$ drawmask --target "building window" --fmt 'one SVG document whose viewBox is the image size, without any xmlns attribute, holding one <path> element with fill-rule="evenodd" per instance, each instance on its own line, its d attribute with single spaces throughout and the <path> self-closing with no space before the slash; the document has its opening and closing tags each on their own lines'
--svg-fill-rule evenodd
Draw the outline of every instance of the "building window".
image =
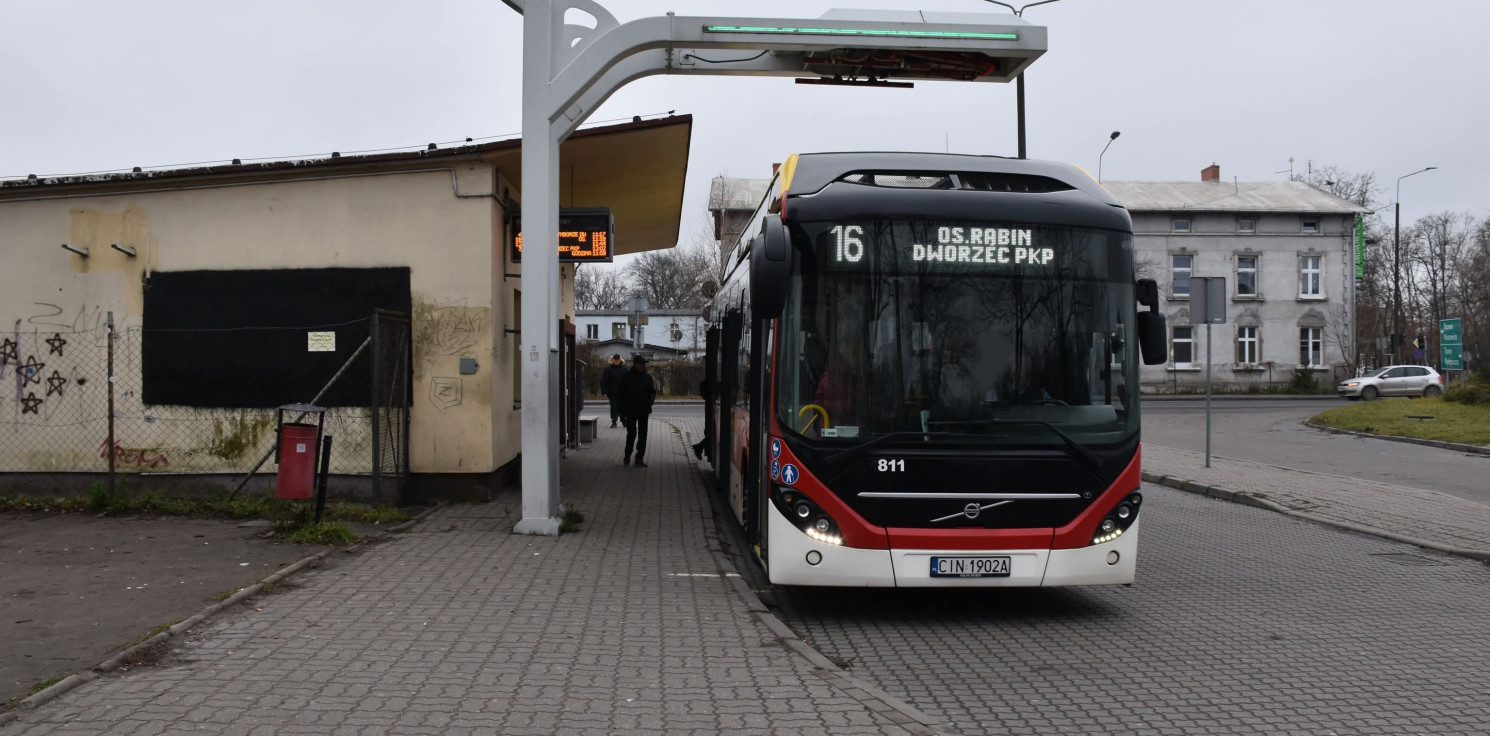
<svg viewBox="0 0 1490 736">
<path fill-rule="evenodd" d="M 1175 367 L 1180 368 L 1190 368 L 1194 361 L 1193 326 L 1174 326 L 1172 332 L 1172 356 Z"/>
<path fill-rule="evenodd" d="M 626 339 L 627 335 L 627 322 L 611 322 L 612 332 L 612 339 Z"/>
<path fill-rule="evenodd" d="M 1191 232 L 1191 220 L 1187 218 L 1177 218 L 1172 220 L 1172 231 L 1178 233 L 1187 233 Z"/>
<path fill-rule="evenodd" d="M 599 330 L 599 324 L 586 324 L 586 338 L 590 340 L 598 340 Z"/>
<path fill-rule="evenodd" d="M 1307 367 L 1323 367 L 1322 338 L 1322 327 L 1301 327 L 1300 332 L 1300 365 Z"/>
<path fill-rule="evenodd" d="M 1238 256 L 1236 264 L 1236 295 L 1240 297 L 1254 297 L 1258 295 L 1257 282 L 1257 272 L 1258 256 Z"/>
<path fill-rule="evenodd" d="M 1254 326 L 1238 326 L 1237 331 L 1236 363 L 1244 365 L 1254 365 L 1258 363 L 1259 347 L 1258 328 Z"/>
<path fill-rule="evenodd" d="M 1237 222 L 1237 232 L 1240 233 L 1250 234 L 1256 232 L 1256 219 L 1239 219 Z"/>
<path fill-rule="evenodd" d="M 1300 298 L 1317 298 L 1322 297 L 1322 258 L 1318 256 L 1302 256 L 1300 260 Z"/>
<path fill-rule="evenodd" d="M 1310 234 L 1320 233 L 1319 220 L 1307 219 L 1302 221 L 1302 232 Z"/>
<path fill-rule="evenodd" d="M 1190 281 L 1193 263 L 1193 256 L 1189 255 L 1171 255 L 1172 285 L 1171 293 L 1173 297 L 1181 297 L 1188 298 L 1190 294 Z"/>
</svg>

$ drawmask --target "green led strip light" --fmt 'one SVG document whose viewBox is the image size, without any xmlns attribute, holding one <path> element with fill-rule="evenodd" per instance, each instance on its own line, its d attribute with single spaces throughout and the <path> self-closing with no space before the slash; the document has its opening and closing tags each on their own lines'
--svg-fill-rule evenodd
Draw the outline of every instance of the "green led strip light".
<svg viewBox="0 0 1490 736">
<path fill-rule="evenodd" d="M 705 26 L 703 31 L 713 33 L 746 33 L 800 35 L 853 36 L 913 38 L 1000 40 L 1018 40 L 1017 34 L 1010 33 L 899 30 L 887 29 L 853 29 L 829 28 L 750 26 Z"/>
</svg>

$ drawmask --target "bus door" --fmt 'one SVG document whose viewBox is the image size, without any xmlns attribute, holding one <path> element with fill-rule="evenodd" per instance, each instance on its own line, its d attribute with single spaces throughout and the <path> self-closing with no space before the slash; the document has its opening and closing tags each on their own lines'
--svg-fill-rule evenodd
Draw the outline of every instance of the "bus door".
<svg viewBox="0 0 1490 736">
<path fill-rule="evenodd" d="M 762 471 L 767 456 L 764 419 L 766 410 L 765 402 L 769 392 L 765 390 L 764 381 L 769 372 L 763 368 L 769 359 L 766 349 L 771 322 L 762 320 L 753 323 L 749 339 L 749 373 L 746 386 L 746 403 L 749 413 L 749 426 L 746 445 L 747 461 L 742 467 L 744 523 L 748 542 L 758 546 L 763 544 L 761 504 L 764 498 L 760 488 L 765 475 Z"/>
<path fill-rule="evenodd" d="M 706 348 L 704 372 L 704 384 L 701 388 L 705 408 L 704 445 L 708 460 L 717 471 L 719 464 L 716 443 L 719 425 L 718 406 L 719 387 L 720 383 L 719 366 L 720 328 L 711 326 L 706 332 Z"/>
<path fill-rule="evenodd" d="M 770 485 L 768 468 L 772 458 L 769 449 L 769 418 L 774 410 L 771 403 L 774 368 L 774 349 L 776 320 L 764 320 L 757 323 L 752 333 L 751 354 L 757 358 L 751 362 L 750 456 L 749 473 L 747 477 L 747 538 L 754 545 L 763 564 L 768 561 L 767 547 L 768 535 L 765 528 L 768 511 Z"/>
<path fill-rule="evenodd" d="M 733 446 L 734 442 L 733 421 L 734 398 L 738 392 L 740 340 L 742 329 L 742 314 L 738 311 L 731 311 L 724 317 L 719 354 L 721 379 L 717 394 L 718 399 L 717 460 L 714 464 L 716 468 L 717 490 L 728 498 L 731 482 Z"/>
</svg>

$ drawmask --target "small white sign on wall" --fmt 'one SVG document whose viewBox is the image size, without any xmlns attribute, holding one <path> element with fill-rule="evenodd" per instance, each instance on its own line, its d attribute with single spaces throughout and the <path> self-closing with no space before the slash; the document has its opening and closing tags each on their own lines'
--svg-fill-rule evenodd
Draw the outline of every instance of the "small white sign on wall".
<svg viewBox="0 0 1490 736">
<path fill-rule="evenodd" d="M 308 332 L 308 352 L 335 352 L 336 332 Z"/>
</svg>

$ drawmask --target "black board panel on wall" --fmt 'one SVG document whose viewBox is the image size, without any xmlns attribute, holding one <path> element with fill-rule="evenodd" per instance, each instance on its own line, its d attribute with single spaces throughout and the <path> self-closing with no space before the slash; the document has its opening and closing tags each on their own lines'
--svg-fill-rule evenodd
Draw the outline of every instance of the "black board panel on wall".
<svg viewBox="0 0 1490 736">
<path fill-rule="evenodd" d="M 153 273 L 144 294 L 142 377 L 144 403 L 213 408 L 263 408 L 310 401 L 370 334 L 370 316 L 378 308 L 408 314 L 410 310 L 410 269 L 401 267 L 305 269 L 182 271 Z M 319 403 L 331 407 L 370 405 L 370 350 L 361 355 Z M 316 337 L 318 350 L 310 350 L 312 333 L 334 332 L 334 350 L 328 350 L 324 335 Z"/>
</svg>

